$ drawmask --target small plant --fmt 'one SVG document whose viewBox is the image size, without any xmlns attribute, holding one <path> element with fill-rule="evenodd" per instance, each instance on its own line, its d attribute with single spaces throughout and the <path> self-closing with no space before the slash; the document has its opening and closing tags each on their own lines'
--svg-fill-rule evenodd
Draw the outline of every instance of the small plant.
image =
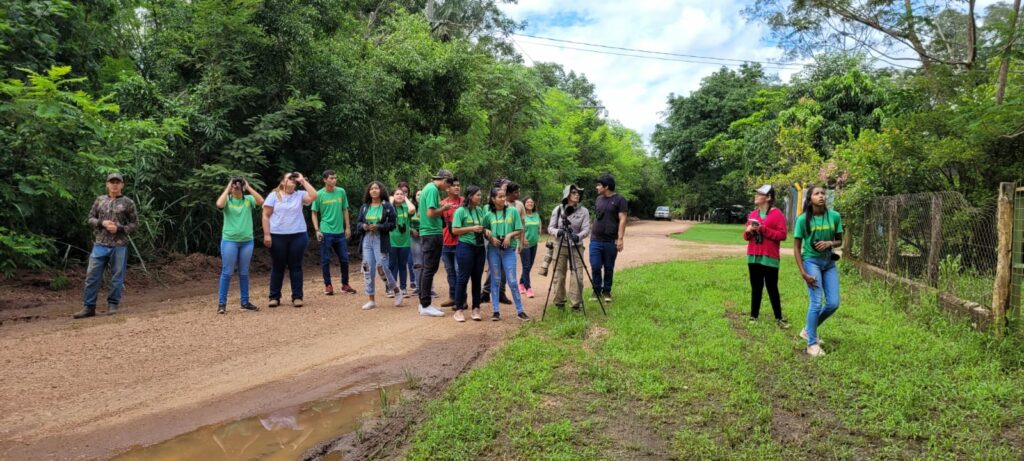
<svg viewBox="0 0 1024 461">
<path fill-rule="evenodd" d="M 409 389 L 419 389 L 421 384 L 421 378 L 414 373 L 411 369 L 403 367 L 403 374 L 405 378 L 406 383 Z"/>
<path fill-rule="evenodd" d="M 941 282 L 942 288 L 947 291 L 954 291 L 955 289 L 956 281 L 962 270 L 962 256 L 958 254 L 956 255 L 948 255 L 939 262 L 939 279 Z"/>
<path fill-rule="evenodd" d="M 51 281 L 49 285 L 49 289 L 53 291 L 59 291 L 67 289 L 70 285 L 70 282 L 68 278 L 62 274 L 57 274 Z"/>
<path fill-rule="evenodd" d="M 383 417 L 390 417 L 392 412 L 391 404 L 389 398 L 389 391 L 383 386 L 379 388 L 379 395 L 380 401 L 381 413 Z"/>
</svg>

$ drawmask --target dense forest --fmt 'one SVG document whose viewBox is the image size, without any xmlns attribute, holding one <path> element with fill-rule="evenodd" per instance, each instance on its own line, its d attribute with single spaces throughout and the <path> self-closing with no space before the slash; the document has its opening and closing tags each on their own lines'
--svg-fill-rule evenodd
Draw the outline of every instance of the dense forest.
<svg viewBox="0 0 1024 461">
<path fill-rule="evenodd" d="M 131 258 L 153 259 L 174 252 L 215 252 L 222 220 L 214 202 L 231 175 L 243 175 L 260 190 L 272 188 L 285 171 L 301 171 L 319 184 L 319 172 L 333 168 L 356 206 L 369 179 L 424 184 L 440 166 L 453 170 L 464 183 L 484 185 L 503 175 L 514 179 L 547 211 L 558 201 L 563 184 L 576 183 L 590 190 L 598 174 L 611 171 L 636 214 L 650 213 L 667 191 L 660 161 L 646 152 L 639 134 L 605 118 L 593 85 L 584 77 L 555 64 L 524 65 L 506 35 L 523 26 L 503 15 L 494 0 L 429 1 L 301 0 L 12 0 L 0 7 L 0 197 L 9 204 L 0 211 L 0 271 L 10 274 L 19 269 L 73 264 L 86 258 L 92 233 L 84 223 L 94 197 L 102 192 L 106 172 L 121 171 L 126 177 L 126 194 L 139 205 L 141 226 L 132 236 Z"/>
</svg>

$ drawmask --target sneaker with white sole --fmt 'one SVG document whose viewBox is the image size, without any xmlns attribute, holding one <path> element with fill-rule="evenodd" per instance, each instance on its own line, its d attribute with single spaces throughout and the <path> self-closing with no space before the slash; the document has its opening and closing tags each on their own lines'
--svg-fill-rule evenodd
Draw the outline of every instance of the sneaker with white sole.
<svg viewBox="0 0 1024 461">
<path fill-rule="evenodd" d="M 807 350 L 808 355 L 815 357 L 820 357 L 826 355 L 825 351 L 817 344 L 808 347 Z"/>
<path fill-rule="evenodd" d="M 462 310 L 457 310 L 453 315 L 454 320 L 458 322 L 465 322 L 465 318 L 463 313 Z"/>
<path fill-rule="evenodd" d="M 808 339 L 808 335 L 805 327 L 800 333 L 799 336 L 805 341 L 809 340 Z M 821 339 L 820 334 L 817 338 L 817 344 L 823 344 L 822 337 Z"/>
<path fill-rule="evenodd" d="M 420 305 L 419 310 L 420 315 L 425 316 L 438 317 L 442 317 L 445 315 L 442 311 L 437 308 L 433 306 L 429 306 L 425 307 Z"/>
<path fill-rule="evenodd" d="M 361 309 L 364 310 L 371 310 L 377 307 L 375 301 L 369 301 L 363 305 Z"/>
<path fill-rule="evenodd" d="M 482 319 L 480 314 L 480 310 L 479 308 L 475 308 L 473 309 L 472 310 L 471 319 L 475 321 L 481 321 Z"/>
<path fill-rule="evenodd" d="M 396 288 L 394 296 L 394 305 L 395 307 L 399 307 L 403 301 L 405 294 L 401 289 Z"/>
<path fill-rule="evenodd" d="M 526 322 L 531 320 L 529 316 L 524 312 L 518 312 L 517 314 L 517 318 L 522 321 Z"/>
<path fill-rule="evenodd" d="M 386 292 L 386 297 L 389 298 L 394 298 L 395 296 L 395 294 L 393 292 L 389 291 Z"/>
</svg>

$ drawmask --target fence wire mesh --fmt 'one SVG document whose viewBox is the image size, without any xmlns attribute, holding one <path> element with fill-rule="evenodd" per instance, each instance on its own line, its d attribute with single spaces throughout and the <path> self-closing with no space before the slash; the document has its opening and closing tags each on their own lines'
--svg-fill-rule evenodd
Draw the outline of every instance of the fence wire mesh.
<svg viewBox="0 0 1024 461">
<path fill-rule="evenodd" d="M 853 251 L 863 261 L 891 272 L 936 288 L 964 300 L 991 307 L 997 260 L 997 203 L 979 208 L 969 204 L 961 194 L 954 192 L 939 192 L 881 197 L 873 200 L 858 228 L 846 229 L 853 239 Z"/>
<path fill-rule="evenodd" d="M 1010 305 L 1007 314 L 1011 321 L 1020 319 L 1021 315 L 1022 289 L 1022 280 L 1024 280 L 1024 187 L 1015 187 L 1013 202 L 1014 215 L 1013 220 L 1013 233 L 1011 257 L 1011 272 Z"/>
</svg>

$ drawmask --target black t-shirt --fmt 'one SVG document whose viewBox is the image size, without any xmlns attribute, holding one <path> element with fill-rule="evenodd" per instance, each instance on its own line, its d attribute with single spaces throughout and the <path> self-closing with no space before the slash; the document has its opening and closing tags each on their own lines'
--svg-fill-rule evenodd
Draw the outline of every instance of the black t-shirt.
<svg viewBox="0 0 1024 461">
<path fill-rule="evenodd" d="M 596 217 L 592 232 L 592 240 L 606 242 L 614 242 L 618 237 L 619 213 L 628 213 L 628 207 L 627 202 L 620 194 L 616 194 L 609 197 L 602 195 L 598 196 L 596 200 Z"/>
</svg>

